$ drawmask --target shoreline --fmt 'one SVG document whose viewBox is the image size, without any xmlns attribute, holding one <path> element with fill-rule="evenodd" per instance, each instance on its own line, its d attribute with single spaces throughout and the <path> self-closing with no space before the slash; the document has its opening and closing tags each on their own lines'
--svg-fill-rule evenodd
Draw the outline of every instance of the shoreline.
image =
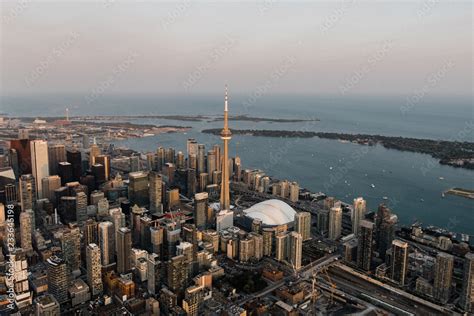
<svg viewBox="0 0 474 316">
<path fill-rule="evenodd" d="M 232 130 L 233 134 L 239 135 L 268 137 L 291 138 L 311 138 L 316 137 L 324 139 L 338 140 L 342 142 L 349 142 L 361 145 L 372 146 L 379 144 L 388 149 L 393 149 L 401 151 L 428 154 L 432 157 L 439 160 L 439 164 L 460 168 L 474 170 L 474 143 L 425 139 L 399 137 L 376 135 L 358 134 L 336 133 L 305 131 L 267 130 L 238 130 Z M 220 129 L 205 129 L 200 132 L 209 134 L 220 135 Z"/>
</svg>

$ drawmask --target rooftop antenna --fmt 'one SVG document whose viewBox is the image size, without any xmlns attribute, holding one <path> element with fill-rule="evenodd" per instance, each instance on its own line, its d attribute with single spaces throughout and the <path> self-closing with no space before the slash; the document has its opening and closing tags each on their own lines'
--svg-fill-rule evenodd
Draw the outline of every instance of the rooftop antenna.
<svg viewBox="0 0 474 316">
<path fill-rule="evenodd" d="M 66 121 L 69 121 L 69 110 L 70 109 L 66 108 Z"/>
</svg>

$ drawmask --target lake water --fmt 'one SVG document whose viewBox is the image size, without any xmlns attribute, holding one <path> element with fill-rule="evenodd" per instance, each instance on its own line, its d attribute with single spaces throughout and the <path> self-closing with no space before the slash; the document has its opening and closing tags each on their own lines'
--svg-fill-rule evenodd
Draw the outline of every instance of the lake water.
<svg viewBox="0 0 474 316">
<path fill-rule="evenodd" d="M 440 165 L 436 160 L 427 155 L 389 150 L 379 146 L 370 147 L 319 138 L 305 139 L 270 138 L 236 135 L 231 142 L 231 156 L 237 152 L 242 159 L 245 168 L 258 168 L 275 177 L 297 181 L 302 186 L 316 192 L 320 191 L 350 203 L 354 197 L 362 196 L 367 200 L 369 209 L 375 210 L 381 201 L 389 205 L 403 224 L 410 224 L 416 219 L 426 224 L 431 224 L 474 236 L 474 201 L 455 196 L 440 196 L 443 191 L 455 186 L 474 189 L 474 171 Z M 276 95 L 253 98 L 246 95 L 236 95 L 231 98 L 230 108 L 231 114 L 249 114 L 253 116 L 277 118 L 319 118 L 320 121 L 304 123 L 283 123 L 230 121 L 230 127 L 240 129 L 272 129 L 307 130 L 374 134 L 435 139 L 447 139 L 472 142 L 474 121 L 472 100 L 462 98 L 426 97 L 417 104 L 406 107 L 406 96 L 382 97 L 301 96 Z M 92 104 L 87 104 L 81 95 L 41 95 L 43 96 L 2 97 L 0 111 L 11 115 L 46 116 L 62 116 L 67 105 L 71 115 L 83 115 L 192 114 L 221 115 L 223 108 L 223 97 L 218 95 L 177 96 L 129 95 L 101 96 Z M 167 120 L 141 119 L 134 122 L 188 126 L 193 126 L 187 134 L 166 134 L 117 142 L 118 145 L 145 152 L 156 150 L 157 146 L 172 147 L 185 152 L 186 138 L 193 137 L 208 147 L 221 141 L 217 136 L 200 133 L 203 128 L 221 127 L 222 122 L 190 122 Z"/>
</svg>

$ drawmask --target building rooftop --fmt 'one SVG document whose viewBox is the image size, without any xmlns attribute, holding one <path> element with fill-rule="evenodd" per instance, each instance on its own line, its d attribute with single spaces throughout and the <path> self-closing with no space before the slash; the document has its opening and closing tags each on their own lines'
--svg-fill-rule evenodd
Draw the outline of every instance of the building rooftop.
<svg viewBox="0 0 474 316">
<path fill-rule="evenodd" d="M 252 219 L 258 219 L 262 220 L 263 224 L 270 226 L 282 225 L 287 224 L 294 221 L 295 216 L 296 212 L 291 206 L 284 202 L 280 200 L 274 199 L 264 201 L 256 204 L 249 208 L 243 211 L 246 216 Z"/>
</svg>

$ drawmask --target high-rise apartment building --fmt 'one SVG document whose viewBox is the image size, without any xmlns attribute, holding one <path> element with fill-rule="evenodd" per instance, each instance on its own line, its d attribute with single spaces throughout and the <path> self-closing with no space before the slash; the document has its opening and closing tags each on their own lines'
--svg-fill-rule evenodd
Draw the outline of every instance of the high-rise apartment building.
<svg viewBox="0 0 474 316">
<path fill-rule="evenodd" d="M 392 257 L 391 276 L 392 280 L 402 286 L 405 284 L 405 278 L 407 273 L 408 267 L 408 245 L 407 243 L 397 239 L 392 241 Z"/>
<path fill-rule="evenodd" d="M 203 192 L 195 194 L 194 199 L 194 222 L 197 228 L 201 230 L 205 229 L 207 228 L 207 224 L 208 202 L 208 193 L 206 192 Z"/>
<path fill-rule="evenodd" d="M 370 221 L 366 220 L 360 220 L 360 227 L 358 237 L 359 244 L 358 246 L 357 263 L 358 267 L 367 271 L 371 270 L 371 265 L 373 254 L 373 243 L 374 227 L 374 223 Z"/>
<path fill-rule="evenodd" d="M 51 256 L 47 261 L 48 285 L 48 292 L 52 294 L 57 300 L 60 304 L 66 302 L 68 299 L 68 292 L 67 294 L 68 286 L 68 275 L 67 268 L 66 264 L 64 260 L 56 256 Z"/>
<path fill-rule="evenodd" d="M 294 223 L 295 231 L 299 233 L 303 237 L 303 241 L 305 241 L 311 239 L 311 213 L 307 212 L 300 212 L 296 214 L 295 215 L 295 219 Z"/>
<path fill-rule="evenodd" d="M 342 224 L 342 208 L 338 206 L 337 206 L 330 208 L 329 215 L 329 216 L 328 238 L 332 240 L 336 240 L 341 236 Z"/>
<path fill-rule="evenodd" d="M 149 174 L 149 186 L 150 212 L 155 213 L 162 214 L 163 212 L 162 197 L 162 189 L 163 183 L 161 175 L 158 172 L 152 171 Z"/>
<path fill-rule="evenodd" d="M 360 222 L 363 219 L 367 209 L 366 208 L 366 201 L 361 197 L 354 199 L 353 205 L 352 222 L 352 231 L 356 236 L 358 235 Z"/>
<path fill-rule="evenodd" d="M 436 257 L 435 269 L 434 282 L 433 293 L 435 299 L 443 304 L 446 304 L 450 297 L 452 284 L 452 279 L 454 264 L 454 257 L 451 255 L 443 252 L 439 252 Z"/>
<path fill-rule="evenodd" d="M 301 268 L 302 258 L 302 248 L 303 240 L 302 235 L 296 232 L 290 232 L 289 237 L 288 261 L 288 262 L 294 269 L 298 270 Z"/>
<path fill-rule="evenodd" d="M 474 312 L 474 253 L 469 251 L 465 256 L 463 267 L 463 283 L 461 295 L 459 302 L 459 306 L 467 313 Z"/>
<path fill-rule="evenodd" d="M 103 266 L 106 266 L 114 262 L 115 262 L 114 256 L 115 250 L 115 236 L 114 227 L 113 223 L 109 221 L 100 222 L 98 226 L 99 244 L 101 251 L 101 261 Z"/>
<path fill-rule="evenodd" d="M 33 250 L 32 243 L 32 225 L 34 213 L 30 210 L 25 210 L 20 213 L 20 228 L 21 248 L 25 251 L 29 251 Z"/>
<path fill-rule="evenodd" d="M 101 275 L 101 250 L 97 244 L 91 243 L 86 246 L 86 250 L 87 278 L 88 284 L 90 287 L 92 296 L 100 295 L 103 291 L 103 285 Z"/>
<path fill-rule="evenodd" d="M 387 249 L 389 249 L 395 234 L 396 225 L 398 221 L 397 215 L 391 213 L 389 208 L 383 204 L 381 204 L 378 209 L 375 220 L 375 239 L 378 253 L 381 258 L 384 258 L 386 253 Z"/>
</svg>

